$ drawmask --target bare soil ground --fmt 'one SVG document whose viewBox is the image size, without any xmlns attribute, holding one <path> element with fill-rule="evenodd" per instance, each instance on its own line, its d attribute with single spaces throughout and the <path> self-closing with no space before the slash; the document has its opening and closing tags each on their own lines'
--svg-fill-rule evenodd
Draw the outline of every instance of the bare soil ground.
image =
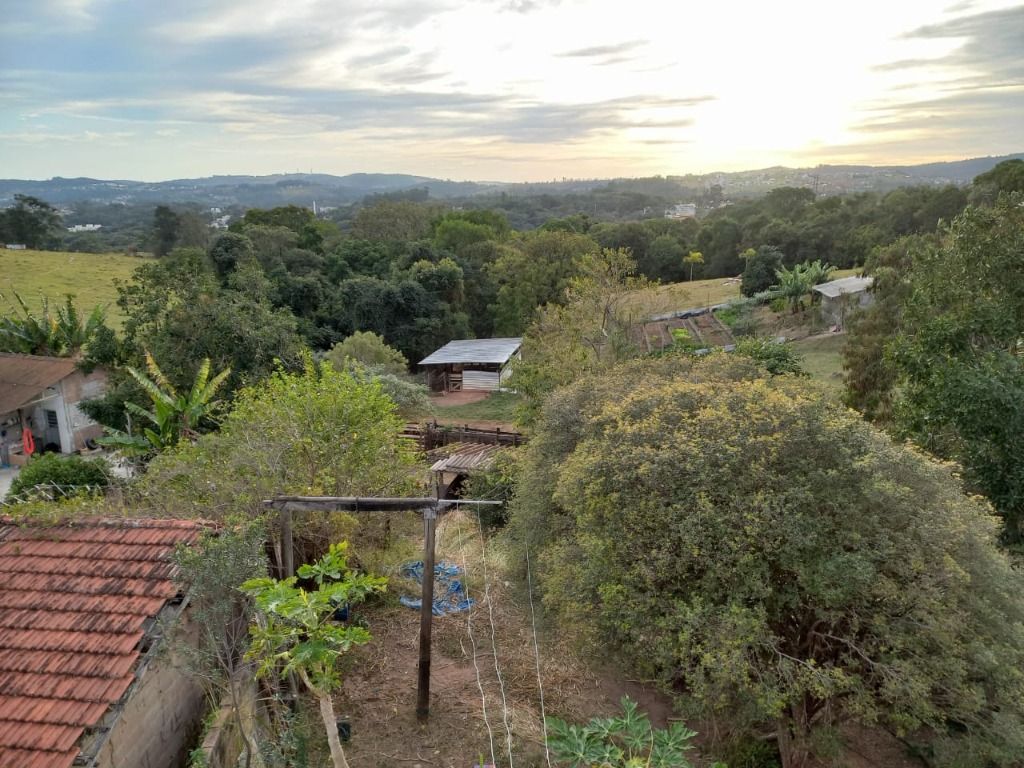
<svg viewBox="0 0 1024 768">
<path fill-rule="evenodd" d="M 336 702 L 337 711 L 352 718 L 353 739 L 347 750 L 352 765 L 471 768 L 481 756 L 491 764 L 492 744 L 497 766 L 546 766 L 538 676 L 529 605 L 519 605 L 511 584 L 505 581 L 499 554 L 489 547 L 485 552 L 474 514 L 458 511 L 445 516 L 438 528 L 438 557 L 464 566 L 469 594 L 476 602 L 470 612 L 435 618 L 431 686 L 431 714 L 427 724 L 418 723 L 415 715 L 419 612 L 392 603 L 366 612 L 374 638 L 370 645 L 359 649 Z M 599 672 L 578 655 L 568 640 L 543 632 L 538 635 L 540 675 L 543 686 L 545 713 L 577 722 L 616 712 L 621 695 L 628 694 L 648 711 L 655 725 L 664 726 L 673 711 L 668 697 L 640 684 L 621 680 L 611 671 Z"/>
<path fill-rule="evenodd" d="M 434 406 L 440 408 L 454 407 L 482 401 L 487 399 L 490 393 L 485 391 L 475 390 L 456 391 L 454 392 L 430 394 L 430 400 Z"/>
</svg>

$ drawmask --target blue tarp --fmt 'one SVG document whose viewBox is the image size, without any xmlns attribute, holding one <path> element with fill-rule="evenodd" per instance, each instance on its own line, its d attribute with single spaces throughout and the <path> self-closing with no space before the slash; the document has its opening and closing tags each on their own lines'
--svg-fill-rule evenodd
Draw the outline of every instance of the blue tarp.
<svg viewBox="0 0 1024 768">
<path fill-rule="evenodd" d="M 440 616 L 467 611 L 474 603 L 473 599 L 467 598 L 461 582 L 458 577 L 462 572 L 457 565 L 443 560 L 434 565 L 434 595 L 432 611 L 433 615 Z M 401 566 L 400 575 L 422 584 L 424 565 L 423 561 L 412 561 Z M 400 599 L 401 604 L 407 607 L 419 610 L 422 604 L 422 599 L 403 596 Z"/>
</svg>

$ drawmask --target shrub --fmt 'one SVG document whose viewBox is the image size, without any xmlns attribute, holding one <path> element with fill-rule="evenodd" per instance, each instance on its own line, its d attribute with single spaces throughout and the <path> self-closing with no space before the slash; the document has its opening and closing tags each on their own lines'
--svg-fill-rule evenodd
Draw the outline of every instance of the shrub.
<svg viewBox="0 0 1024 768">
<path fill-rule="evenodd" d="M 889 438 L 794 376 L 766 377 L 740 356 L 714 354 L 704 358 L 663 358 L 623 365 L 605 375 L 585 378 L 550 397 L 523 457 L 511 523 L 512 540 L 530 543 L 545 605 L 608 653 L 615 653 L 636 673 L 688 694 L 679 704 L 693 715 L 716 718 L 737 732 L 773 728 L 786 768 L 807 765 L 826 733 L 842 718 L 889 727 L 904 736 L 931 729 L 937 765 L 1013 765 L 1024 749 L 1024 583 L 995 541 L 998 522 L 985 500 L 967 496 L 952 469 Z"/>
<path fill-rule="evenodd" d="M 105 487 L 110 483 L 109 468 L 104 459 L 84 459 L 78 456 L 63 456 L 59 454 L 51 453 L 32 457 L 17 475 L 11 485 L 9 492 L 10 496 L 18 496 L 27 492 L 39 485 L 52 484 L 64 487 L 79 486 L 92 486 Z"/>
<path fill-rule="evenodd" d="M 337 370 L 342 370 L 352 362 L 386 373 L 396 375 L 408 374 L 408 361 L 400 351 L 389 346 L 381 336 L 369 331 L 358 331 L 335 345 L 326 353 L 325 358 L 330 361 Z"/>
</svg>

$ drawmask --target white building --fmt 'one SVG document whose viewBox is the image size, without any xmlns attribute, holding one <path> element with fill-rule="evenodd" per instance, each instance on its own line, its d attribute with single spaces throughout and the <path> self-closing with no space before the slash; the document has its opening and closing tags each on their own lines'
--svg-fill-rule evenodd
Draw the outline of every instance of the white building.
<svg viewBox="0 0 1024 768">
<path fill-rule="evenodd" d="M 697 205 L 694 203 L 681 203 L 675 205 L 665 212 L 665 218 L 674 219 L 686 219 L 695 218 L 697 214 Z"/>
<path fill-rule="evenodd" d="M 66 454 L 84 449 L 95 438 L 102 436 L 102 428 L 86 416 L 77 406 L 81 401 L 100 397 L 106 390 L 106 373 L 99 369 L 87 374 L 79 370 L 74 359 L 7 353 L 0 353 L 0 464 L 23 465 L 28 459 L 26 448 L 34 446 L 37 452 L 50 448 Z"/>
</svg>

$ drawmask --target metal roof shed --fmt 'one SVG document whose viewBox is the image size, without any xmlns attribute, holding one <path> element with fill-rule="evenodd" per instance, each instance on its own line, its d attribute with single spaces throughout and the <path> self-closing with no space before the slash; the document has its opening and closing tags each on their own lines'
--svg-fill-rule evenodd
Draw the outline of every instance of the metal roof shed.
<svg viewBox="0 0 1024 768">
<path fill-rule="evenodd" d="M 873 277 L 864 277 L 850 276 L 814 286 L 812 290 L 822 296 L 821 308 L 823 320 L 839 329 L 843 328 L 847 316 L 851 310 L 866 307 L 872 303 L 873 295 L 869 290 L 873 283 Z"/>
<path fill-rule="evenodd" d="M 509 362 L 519 357 L 522 343 L 522 338 L 495 338 L 456 340 L 452 341 L 420 361 L 419 365 L 426 367 L 429 386 L 436 391 L 455 391 L 464 389 L 485 390 L 499 390 L 510 372 Z"/>
<path fill-rule="evenodd" d="M 873 277 L 866 277 L 850 276 L 814 286 L 813 290 L 821 294 L 825 297 L 833 299 L 843 295 L 860 293 L 869 289 L 873 283 Z"/>
</svg>

